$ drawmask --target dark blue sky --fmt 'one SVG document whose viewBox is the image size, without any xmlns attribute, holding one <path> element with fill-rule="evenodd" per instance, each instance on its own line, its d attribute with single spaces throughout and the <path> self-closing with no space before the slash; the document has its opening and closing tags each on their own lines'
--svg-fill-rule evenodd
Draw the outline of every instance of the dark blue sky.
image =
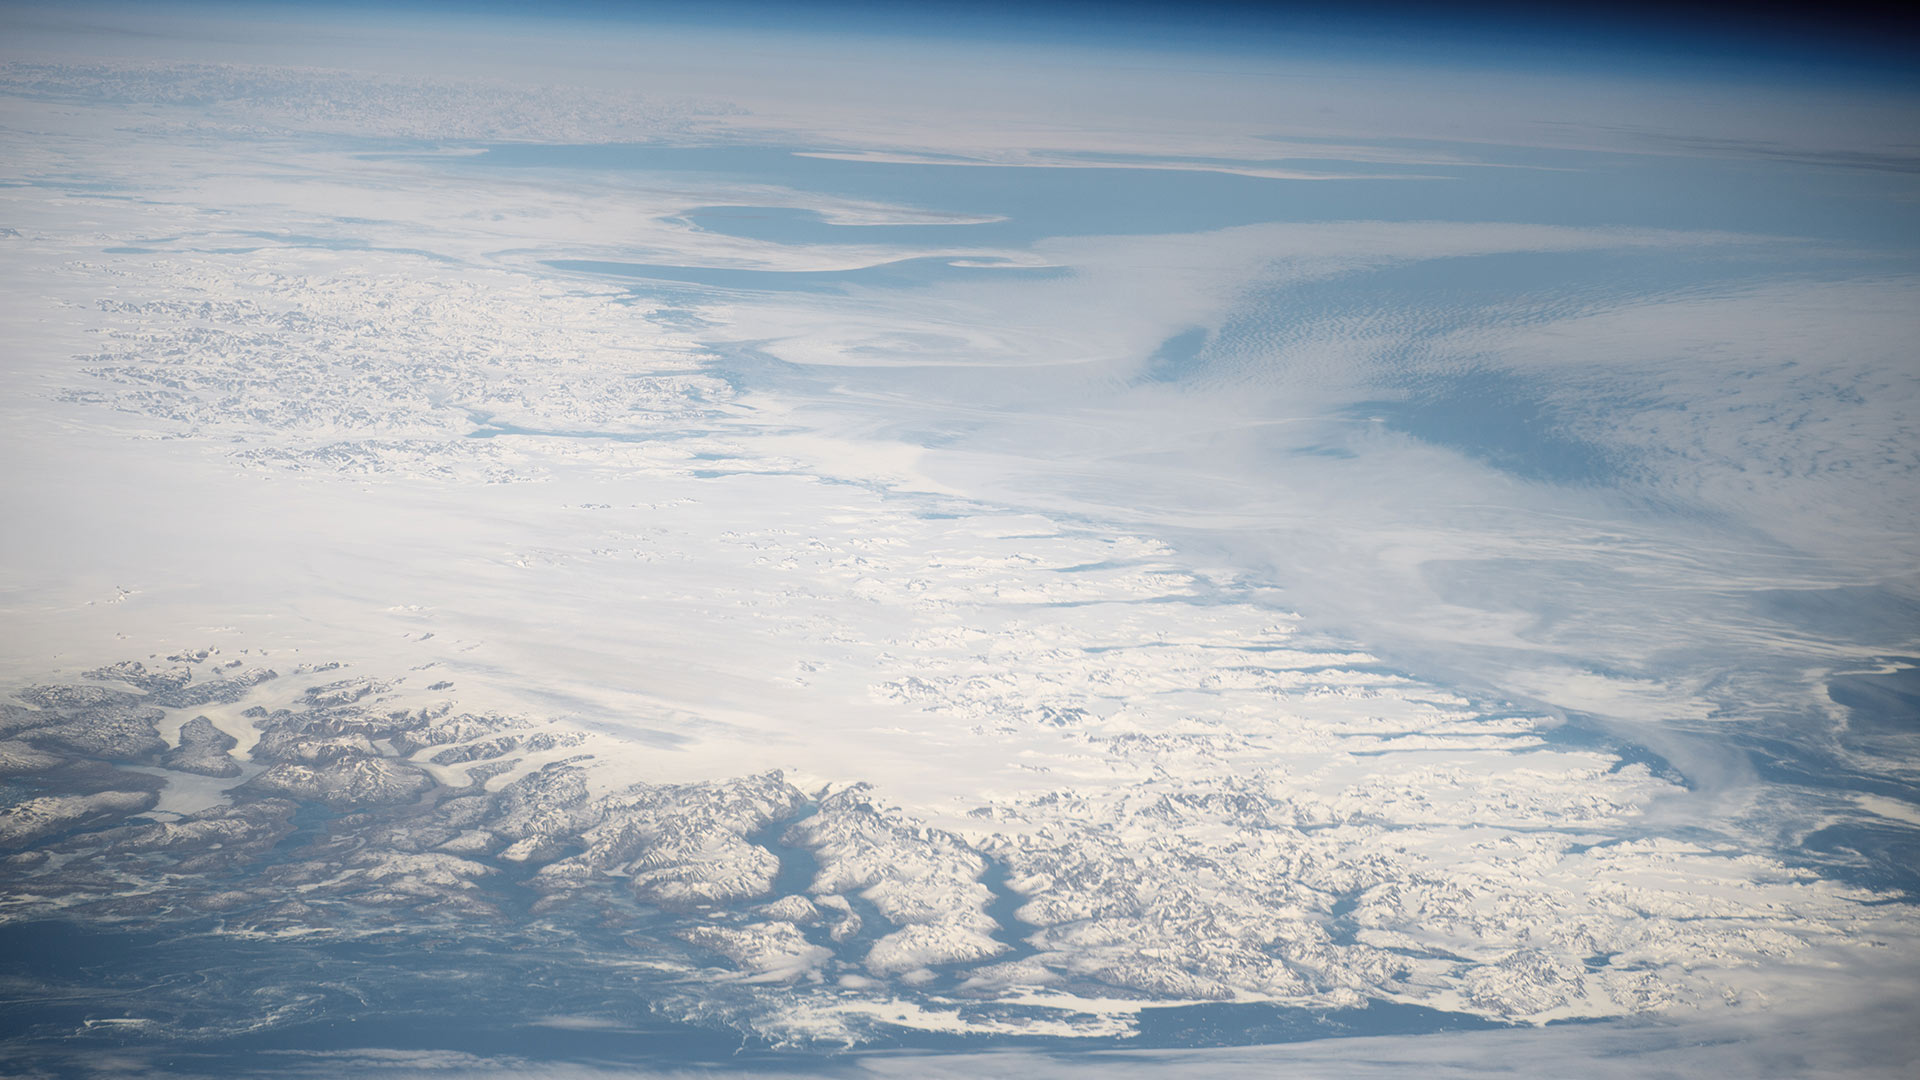
<svg viewBox="0 0 1920 1080">
<path fill-rule="evenodd" d="M 496 14 L 570 21 L 608 19 L 631 22 L 1095 44 L 1203 47 L 1260 53 L 1311 48 L 1313 52 L 1450 58 L 1458 62 L 1664 68 L 1680 63 L 1762 68 L 1824 77 L 1913 80 L 1917 24 L 1887 6 L 1853 2 L 1819 6 L 1770 2 L 1733 5 L 1697 2 L 1544 4 L 1497 0 L 1441 4 L 1361 0 L 1356 3 L 1114 0 L 925 0 L 836 0 L 824 3 L 779 3 L 760 0 L 413 0 L 321 4 L 292 0 L 284 8 L 336 7 L 457 14 Z"/>
<path fill-rule="evenodd" d="M 1537 3 L 1503 0 L 1435 4 L 1385 0 L 1274 2 L 1247 0 L 1028 0 L 836 0 L 798 3 L 749 0 L 274 0 L 239 3 L 217 0 L 208 7 L 246 11 L 315 9 L 470 16 L 492 14 L 568 22 L 599 21 L 1018 41 L 1201 48 L 1257 53 L 1308 51 L 1319 57 L 1351 55 L 1520 66 L 1669 70 L 1676 65 L 1803 75 L 1825 79 L 1916 82 L 1917 24 L 1890 6 L 1852 1 L 1818 6 L 1764 1 L 1735 5 L 1686 0 L 1664 3 Z"/>
</svg>

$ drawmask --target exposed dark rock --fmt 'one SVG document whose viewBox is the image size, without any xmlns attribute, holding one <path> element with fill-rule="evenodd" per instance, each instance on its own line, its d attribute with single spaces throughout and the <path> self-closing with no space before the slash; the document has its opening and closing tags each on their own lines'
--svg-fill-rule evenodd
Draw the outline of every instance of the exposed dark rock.
<svg viewBox="0 0 1920 1080">
<path fill-rule="evenodd" d="M 158 801 L 155 792 L 114 790 L 82 795 L 76 794 L 49 795 L 23 800 L 0 811 L 0 848 L 22 847 L 60 834 L 97 826 L 151 809 Z"/>
<path fill-rule="evenodd" d="M 159 761 L 162 766 L 181 771 L 216 777 L 240 776 L 241 768 L 228 752 L 238 744 L 236 739 L 220 729 L 206 716 L 198 716 L 181 727 L 179 746 L 164 753 Z"/>
<path fill-rule="evenodd" d="M 370 679 L 351 679 L 308 688 L 305 693 L 305 701 L 310 707 L 329 708 L 351 705 L 385 688 Z"/>
<path fill-rule="evenodd" d="M 242 700 L 257 684 L 279 677 L 272 669 L 257 668 L 231 677 L 168 689 L 154 694 L 152 699 L 155 704 L 170 708 L 198 708 L 213 704 L 229 704 Z"/>
<path fill-rule="evenodd" d="M 475 788 L 483 787 L 491 778 L 513 770 L 522 759 L 513 758 L 487 762 L 470 768 L 466 774 L 469 786 Z"/>
<path fill-rule="evenodd" d="M 453 716 L 437 717 L 424 724 L 416 724 L 394 737 L 394 745 L 401 754 L 411 754 L 430 746 L 465 742 L 491 735 L 516 723 L 501 717 L 460 714 Z"/>
<path fill-rule="evenodd" d="M 88 672 L 86 678 L 98 680 L 116 680 L 136 687 L 149 694 L 178 689 L 191 681 L 192 673 L 190 667 L 180 666 L 162 671 L 148 671 L 143 663 L 136 661 L 125 661 Z"/>
<path fill-rule="evenodd" d="M 0 740 L 0 776 L 36 774 L 61 764 L 67 759 L 58 755 L 34 748 L 18 740 Z"/>
<path fill-rule="evenodd" d="M 524 777 L 508 785 L 495 796 L 497 815 L 491 826 L 495 832 L 517 839 L 543 835 L 573 834 L 578 832 L 579 813 L 588 799 L 584 770 L 573 766 L 554 765 Z"/>
<path fill-rule="evenodd" d="M 477 743 L 445 749 L 433 755 L 430 759 L 433 764 L 450 765 L 500 757 L 513 751 L 519 744 L 519 738 L 509 735 Z"/>
<path fill-rule="evenodd" d="M 235 790 L 238 795 L 282 795 L 301 800 L 319 802 L 338 809 L 412 802 L 434 785 L 432 779 L 419 769 L 385 758 L 366 758 L 319 767 L 290 763 L 278 763 Z"/>
<path fill-rule="evenodd" d="M 32 687 L 20 693 L 19 697 L 31 705 L 45 709 L 71 710 L 110 706 L 132 706 L 140 701 L 139 695 L 102 686 L 83 685 L 45 685 Z"/>
<path fill-rule="evenodd" d="M 82 756 L 121 760 L 141 760 L 151 758 L 167 749 L 155 725 L 166 716 L 161 710 L 143 706 L 112 704 L 85 707 L 73 716 L 57 720 L 46 726 L 22 732 L 20 737 L 36 746 Z"/>
<path fill-rule="evenodd" d="M 265 763 L 296 763 L 323 767 L 337 762 L 377 757 L 379 751 L 365 735 L 334 735 L 314 734 L 304 730 L 281 730 L 265 730 L 248 754 L 255 761 Z"/>
<path fill-rule="evenodd" d="M 9 736 L 17 732 L 46 725 L 55 722 L 59 719 L 57 714 L 0 702 L 0 736 Z"/>
</svg>

